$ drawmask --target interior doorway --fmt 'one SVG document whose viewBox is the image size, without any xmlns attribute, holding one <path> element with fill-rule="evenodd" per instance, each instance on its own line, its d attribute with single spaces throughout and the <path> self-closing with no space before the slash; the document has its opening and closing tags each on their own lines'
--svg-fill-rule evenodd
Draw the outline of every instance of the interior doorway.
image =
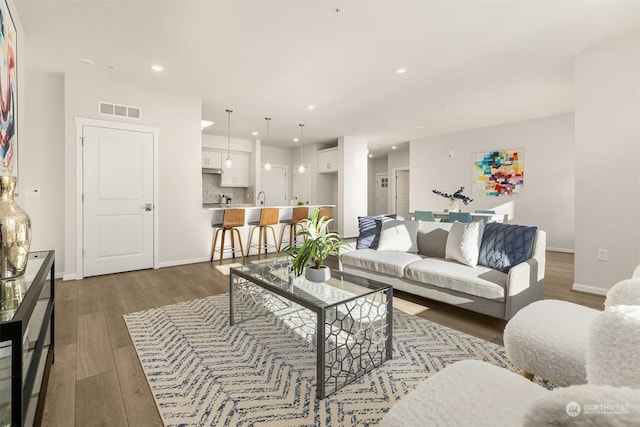
<svg viewBox="0 0 640 427">
<path fill-rule="evenodd" d="M 376 173 L 376 204 L 375 215 L 382 215 L 388 213 L 389 181 L 388 177 L 388 173 Z"/>
<path fill-rule="evenodd" d="M 78 219 L 79 233 L 78 244 L 79 260 L 77 268 L 79 278 L 98 275 L 150 268 L 155 266 L 156 222 L 155 156 L 158 129 L 86 119 L 77 121 L 77 131 L 81 139 L 79 158 L 79 201 L 80 205 Z"/>
<path fill-rule="evenodd" d="M 396 170 L 395 175 L 395 210 L 398 216 L 409 219 L 409 198 L 410 194 L 409 175 L 409 170 Z"/>
<path fill-rule="evenodd" d="M 292 196 L 293 198 L 303 202 L 310 201 L 311 192 L 310 189 L 311 188 L 310 165 L 304 165 L 306 169 L 304 173 L 298 172 L 296 168 L 293 173 L 293 192 Z"/>
</svg>

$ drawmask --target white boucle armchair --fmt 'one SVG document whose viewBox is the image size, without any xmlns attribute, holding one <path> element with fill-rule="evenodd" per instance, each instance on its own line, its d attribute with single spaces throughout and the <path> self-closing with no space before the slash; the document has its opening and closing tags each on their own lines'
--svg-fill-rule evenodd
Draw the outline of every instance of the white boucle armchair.
<svg viewBox="0 0 640 427">
<path fill-rule="evenodd" d="M 587 383 L 587 376 L 585 367 L 588 337 L 592 325 L 602 311 L 564 301 L 550 300 L 541 300 L 533 303 L 519 311 L 507 324 L 504 331 L 504 343 L 507 355 L 513 364 L 524 371 L 524 375 L 530 379 L 537 376 L 558 386 L 567 386 Z M 605 303 L 605 310 L 617 305 L 640 305 L 640 277 L 620 281 L 608 291 Z"/>
<path fill-rule="evenodd" d="M 417 388 L 404 397 L 390 410 L 381 423 L 383 427 L 452 426 L 522 426 L 529 427 L 545 425 L 568 426 L 595 426 L 604 427 L 640 425 L 640 365 L 637 360 L 640 349 L 640 305 L 612 305 L 607 310 L 598 313 L 589 330 L 586 357 L 586 372 L 588 383 L 549 390 L 511 371 L 482 361 L 472 360 L 454 363 L 419 384 Z"/>
</svg>

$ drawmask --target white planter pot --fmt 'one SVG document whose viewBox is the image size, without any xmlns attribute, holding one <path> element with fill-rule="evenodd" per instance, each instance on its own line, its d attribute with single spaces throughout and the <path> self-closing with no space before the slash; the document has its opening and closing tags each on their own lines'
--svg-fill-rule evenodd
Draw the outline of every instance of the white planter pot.
<svg viewBox="0 0 640 427">
<path fill-rule="evenodd" d="M 326 282 L 331 276 L 329 267 L 323 267 L 319 269 L 312 267 L 307 267 L 305 270 L 305 277 L 308 281 L 319 283 Z"/>
</svg>

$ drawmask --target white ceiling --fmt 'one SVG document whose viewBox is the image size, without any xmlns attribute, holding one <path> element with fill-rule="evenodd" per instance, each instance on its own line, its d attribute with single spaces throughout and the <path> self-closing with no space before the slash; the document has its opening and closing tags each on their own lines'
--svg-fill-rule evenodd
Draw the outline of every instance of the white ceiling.
<svg viewBox="0 0 640 427">
<path fill-rule="evenodd" d="M 344 135 L 368 138 L 370 151 L 379 155 L 392 145 L 433 135 L 572 111 L 573 56 L 594 45 L 639 31 L 639 1 L 280 1 L 46 1 L 14 0 L 27 38 L 27 69 L 101 74 L 118 81 L 202 98 L 203 118 L 217 122 L 204 132 L 227 136 L 226 108 L 232 108 L 232 137 L 251 139 L 251 131 L 266 132 L 265 116 L 271 117 L 271 145 L 294 146 L 292 138 L 299 135 L 298 123 L 305 123 L 304 142 L 330 141 Z M 150 71 L 151 63 L 163 64 L 167 69 L 160 74 Z M 80 57 L 95 61 L 93 66 L 80 64 Z M 401 67 L 408 69 L 404 75 L 394 71 Z M 306 109 L 310 103 L 317 107 L 313 111 Z"/>
</svg>

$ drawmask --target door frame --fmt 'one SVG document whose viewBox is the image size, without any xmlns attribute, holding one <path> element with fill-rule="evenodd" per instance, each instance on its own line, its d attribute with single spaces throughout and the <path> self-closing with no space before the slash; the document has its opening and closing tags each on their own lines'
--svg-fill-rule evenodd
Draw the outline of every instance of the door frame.
<svg viewBox="0 0 640 427">
<path fill-rule="evenodd" d="M 84 217 L 82 195 L 83 197 L 83 154 L 82 133 L 83 125 L 106 128 L 110 129 L 149 133 L 153 135 L 153 227 L 153 268 L 158 270 L 159 266 L 159 201 L 158 189 L 159 175 L 158 158 L 159 136 L 159 128 L 147 126 L 116 122 L 80 117 L 75 117 L 74 120 L 76 131 L 76 151 L 75 149 L 76 160 L 76 252 L 75 256 L 76 262 L 76 279 L 84 279 L 84 271 L 83 254 L 84 248 L 83 244 L 84 230 Z"/>
<path fill-rule="evenodd" d="M 393 207 L 393 212 L 397 214 L 397 210 L 396 187 L 396 176 L 398 171 L 406 171 L 410 173 L 410 167 L 400 167 L 398 168 L 392 168 L 391 173 L 389 177 L 390 194 L 390 198 L 388 208 Z M 411 205 L 411 193 L 409 193 L 409 206 Z M 411 208 L 409 207 L 409 211 L 411 212 Z M 408 217 L 404 219 L 409 219 Z"/>
</svg>

